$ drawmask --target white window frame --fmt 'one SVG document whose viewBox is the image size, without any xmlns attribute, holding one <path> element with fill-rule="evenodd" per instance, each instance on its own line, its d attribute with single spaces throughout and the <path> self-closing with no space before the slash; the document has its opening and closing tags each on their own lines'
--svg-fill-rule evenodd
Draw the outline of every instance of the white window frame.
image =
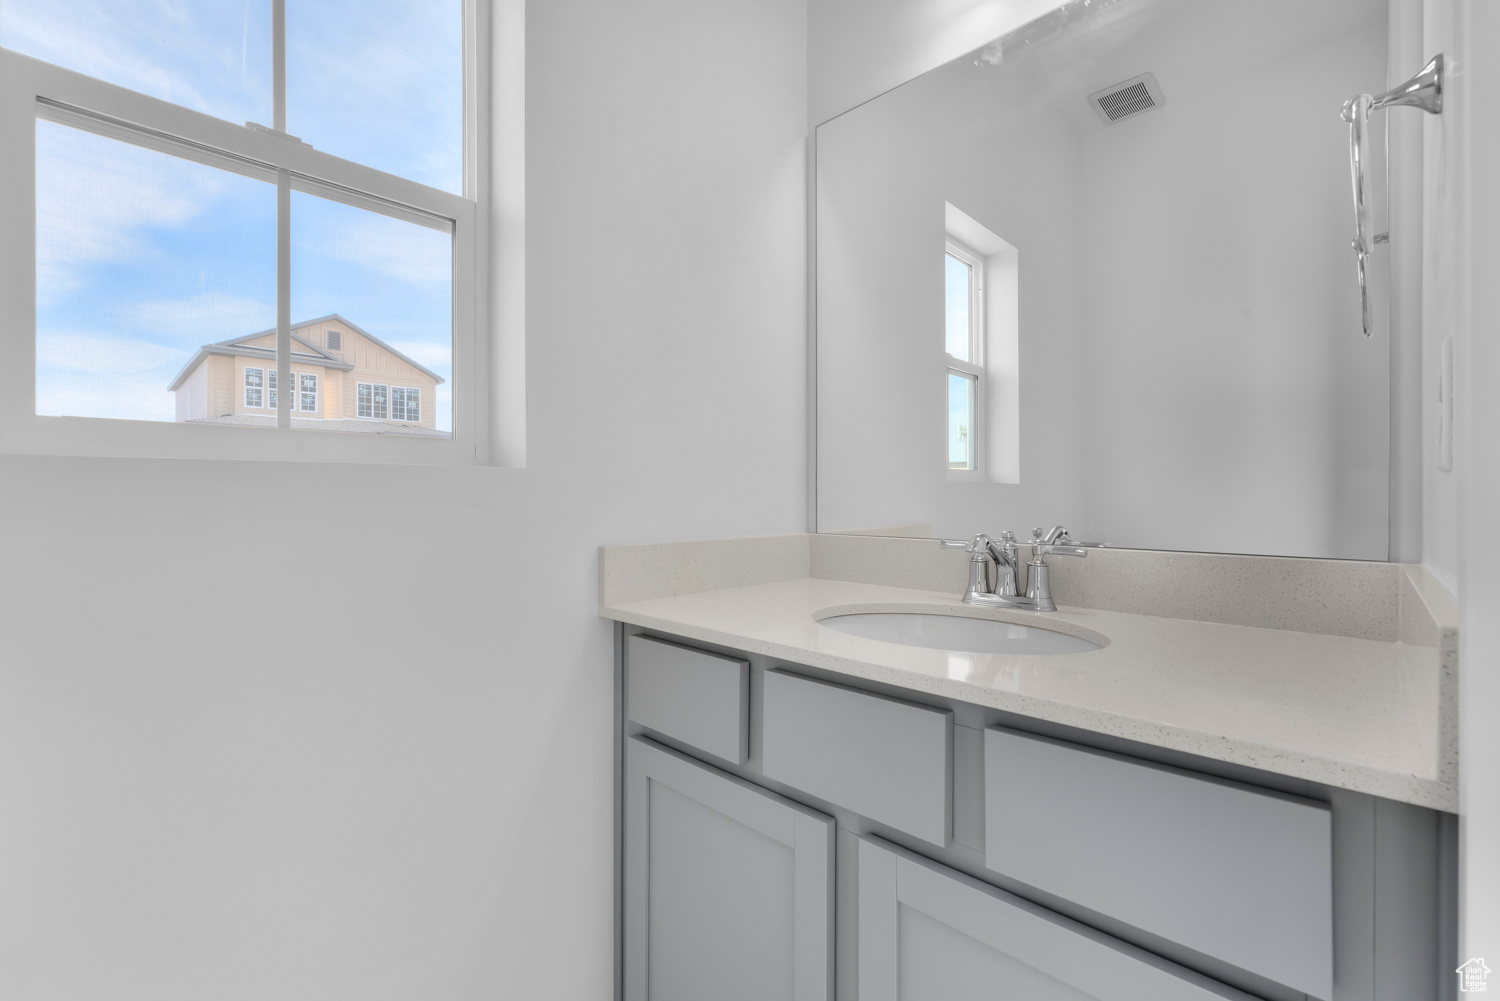
<svg viewBox="0 0 1500 1001">
<path fill-rule="evenodd" d="M 386 384 L 367 382 L 356 382 L 356 408 L 355 415 L 357 419 L 381 421 L 390 419 L 388 417 L 376 416 L 374 412 L 374 390 L 378 388 L 386 390 L 385 408 L 388 416 L 390 412 L 390 387 Z M 371 400 L 371 416 L 364 416 L 359 414 L 359 389 L 366 386 L 370 387 L 372 391 Z"/>
<path fill-rule="evenodd" d="M 490 461 L 488 346 L 481 337 L 488 238 L 485 228 L 490 150 L 486 89 L 489 78 L 490 0 L 464 0 L 464 195 L 457 195 L 327 154 L 272 130 L 251 129 L 0 48 L 0 452 L 124 456 L 202 456 L 273 460 L 481 465 Z M 290 356 L 288 216 L 292 189 L 435 228 L 452 234 L 453 270 L 452 437 L 448 439 L 290 429 L 291 407 L 277 412 L 279 427 L 273 435 L 213 424 L 36 415 L 36 123 L 40 118 L 278 184 L 278 341 L 284 367 Z M 278 93 L 279 119 L 284 119 L 284 94 Z M 284 52 L 272 53 L 284 67 Z M 284 31 L 273 33 L 284 47 Z"/>
<path fill-rule="evenodd" d="M 971 278 L 969 293 L 969 333 L 970 359 L 966 361 L 949 354 L 946 349 L 946 316 L 943 329 L 943 353 L 945 364 L 942 398 L 944 415 L 942 445 L 943 463 L 950 480 L 980 480 L 984 478 L 984 433 L 986 414 L 984 353 L 985 349 L 985 262 L 984 257 L 949 237 L 945 242 L 945 257 L 951 255 L 969 266 Z M 969 448 L 973 461 L 971 469 L 952 469 L 949 465 L 947 413 L 949 404 L 948 378 L 950 373 L 962 375 L 974 380 L 969 435 Z"/>
<path fill-rule="evenodd" d="M 395 391 L 399 389 L 405 394 L 418 393 L 418 419 L 414 422 L 405 417 L 398 419 L 404 423 L 420 424 L 420 403 L 422 392 L 419 387 L 401 386 L 390 385 L 388 392 L 390 407 L 389 411 L 391 415 L 390 419 L 393 423 L 399 420 L 395 417 L 394 400 Z M 406 413 L 406 403 L 403 401 L 403 413 Z"/>
<path fill-rule="evenodd" d="M 320 394 L 320 378 L 316 373 L 296 372 L 298 413 L 315 414 L 319 412 Z M 312 388 L 313 406 L 309 408 L 305 406 L 305 397 L 304 380 L 312 379 L 313 390 Z"/>
<path fill-rule="evenodd" d="M 242 369 L 243 404 L 246 409 L 267 409 L 266 384 L 265 370 L 260 367 L 245 365 Z M 259 385 L 254 387 L 250 386 L 248 379 L 251 372 L 256 373 L 259 379 Z M 250 399 L 250 393 L 252 389 L 256 391 L 261 402 L 251 404 Z"/>
</svg>

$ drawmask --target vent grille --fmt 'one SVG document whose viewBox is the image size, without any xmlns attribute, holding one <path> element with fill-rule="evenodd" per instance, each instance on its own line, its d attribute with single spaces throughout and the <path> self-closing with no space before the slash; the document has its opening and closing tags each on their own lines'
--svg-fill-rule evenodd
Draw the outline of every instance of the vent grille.
<svg viewBox="0 0 1500 1001">
<path fill-rule="evenodd" d="M 1146 73 L 1090 95 L 1090 100 L 1096 112 L 1104 122 L 1111 123 L 1161 106 L 1163 102 L 1161 90 L 1152 74 Z"/>
<path fill-rule="evenodd" d="M 1122 90 L 1111 92 L 1099 99 L 1099 105 L 1109 119 L 1115 121 L 1127 116 L 1156 106 L 1144 83 L 1140 82 Z"/>
</svg>

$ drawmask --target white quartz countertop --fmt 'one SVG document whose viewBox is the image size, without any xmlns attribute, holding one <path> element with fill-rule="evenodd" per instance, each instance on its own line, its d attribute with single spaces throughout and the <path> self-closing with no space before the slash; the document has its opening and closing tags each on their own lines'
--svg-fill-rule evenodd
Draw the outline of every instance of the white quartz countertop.
<svg viewBox="0 0 1500 1001">
<path fill-rule="evenodd" d="M 658 631 L 1087 730 L 1441 810 L 1457 812 L 1456 767 L 1442 767 L 1439 651 L 1433 646 L 1071 607 L 1047 614 L 972 608 L 943 593 L 820 578 L 803 578 L 601 605 L 601 616 Z M 907 646 L 840 633 L 817 621 L 841 611 L 938 611 L 1050 628 L 1108 642 L 1102 649 L 1083 653 L 1042 655 L 963 653 Z"/>
</svg>

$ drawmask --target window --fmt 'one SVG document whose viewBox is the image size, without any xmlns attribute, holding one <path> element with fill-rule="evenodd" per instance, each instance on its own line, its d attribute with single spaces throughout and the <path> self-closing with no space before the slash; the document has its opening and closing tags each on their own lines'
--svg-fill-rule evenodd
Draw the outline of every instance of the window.
<svg viewBox="0 0 1500 1001">
<path fill-rule="evenodd" d="M 300 412 L 315 413 L 318 409 L 318 375 L 309 373 L 300 373 Z"/>
<path fill-rule="evenodd" d="M 244 370 L 244 407 L 249 408 L 263 408 L 263 393 L 264 369 L 247 367 Z"/>
<path fill-rule="evenodd" d="M 980 468 L 980 430 L 983 420 L 984 354 L 984 260 L 968 248 L 949 240 L 945 246 L 944 268 L 945 342 L 947 377 L 948 470 L 959 472 L 978 472 Z"/>
<path fill-rule="evenodd" d="M 480 302 L 476 264 L 484 250 L 475 178 L 487 177 L 487 127 L 463 102 L 487 74 L 488 33 L 477 29 L 479 0 L 377 0 L 353 7 L 305 0 L 182 5 L 166 32 L 151 0 L 111 0 L 107 5 L 7 0 L 0 4 L 0 218 L 35 219 L 35 261 L 0 257 L 0 327 L 35 330 L 35 364 L 7 338 L 0 342 L 0 452 L 36 441 L 94 454 L 200 454 L 216 446 L 244 456 L 472 461 L 486 457 L 480 382 L 472 368 Z M 355 362 L 396 372 L 381 350 L 420 370 L 420 387 L 346 397 Z M 364 430 L 351 417 L 389 418 L 393 402 L 410 428 L 363 435 L 313 434 Z M 243 413 L 225 415 L 238 369 Z M 251 436 L 242 427 L 258 423 L 279 433 Z M 322 394 L 318 370 L 330 372 L 330 394 Z M 98 418 L 131 422 L 110 430 Z"/>
<path fill-rule="evenodd" d="M 363 418 L 383 420 L 387 419 L 387 386 L 379 384 L 360 383 L 357 387 L 357 416 Z"/>
<path fill-rule="evenodd" d="M 416 423 L 420 422 L 420 390 L 416 388 L 392 387 L 391 395 L 392 420 Z"/>
</svg>

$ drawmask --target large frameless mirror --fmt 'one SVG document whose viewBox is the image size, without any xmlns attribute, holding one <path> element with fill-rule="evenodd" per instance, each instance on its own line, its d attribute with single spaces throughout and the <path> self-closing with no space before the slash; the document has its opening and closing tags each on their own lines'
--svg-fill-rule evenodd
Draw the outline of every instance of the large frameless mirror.
<svg viewBox="0 0 1500 1001">
<path fill-rule="evenodd" d="M 1392 339 L 1416 337 L 1389 310 L 1392 283 L 1419 281 L 1420 184 L 1387 183 L 1387 164 L 1420 150 L 1421 124 L 1372 119 L 1370 179 L 1378 232 L 1392 232 L 1370 261 L 1374 330 L 1365 336 L 1354 260 L 1348 128 L 1339 113 L 1350 94 L 1379 92 L 1426 62 L 1403 0 L 1079 0 L 821 125 L 817 131 L 817 530 L 825 532 L 958 537 L 1064 523 L 1074 536 L 1126 547 L 1384 560 L 1390 557 L 1392 456 Z"/>
</svg>

